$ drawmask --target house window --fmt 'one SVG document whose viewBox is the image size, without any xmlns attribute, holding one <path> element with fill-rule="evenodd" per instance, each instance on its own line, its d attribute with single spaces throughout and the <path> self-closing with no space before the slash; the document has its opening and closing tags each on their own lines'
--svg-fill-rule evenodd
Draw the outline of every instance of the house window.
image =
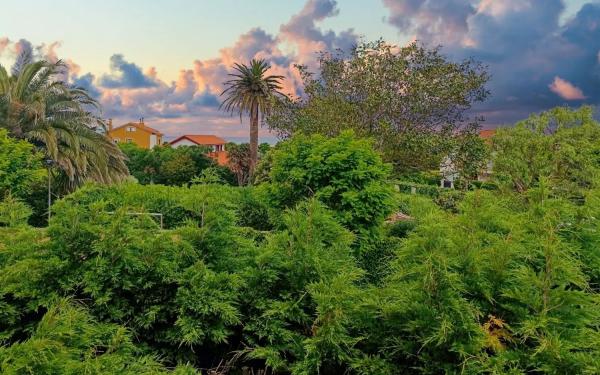
<svg viewBox="0 0 600 375">
<path fill-rule="evenodd" d="M 119 143 L 120 139 L 119 138 L 115 138 L 113 139 L 114 143 Z"/>
<path fill-rule="evenodd" d="M 132 143 L 133 142 L 132 138 L 127 138 L 126 141 L 128 143 Z"/>
<path fill-rule="evenodd" d="M 128 126 L 130 127 L 127 127 L 126 131 L 128 132 L 132 132 L 136 131 L 136 127 L 132 126 Z"/>
</svg>

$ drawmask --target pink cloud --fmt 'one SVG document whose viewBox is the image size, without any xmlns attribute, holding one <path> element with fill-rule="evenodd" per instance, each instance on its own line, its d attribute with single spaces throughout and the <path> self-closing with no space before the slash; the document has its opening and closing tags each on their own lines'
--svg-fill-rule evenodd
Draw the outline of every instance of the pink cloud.
<svg viewBox="0 0 600 375">
<path fill-rule="evenodd" d="M 278 39 L 268 34 L 260 28 L 254 28 L 240 36 L 233 46 L 224 48 L 219 51 L 219 57 L 205 60 L 198 60 L 194 61 L 193 73 L 199 90 L 207 90 L 215 95 L 220 95 L 224 88 L 224 82 L 230 78 L 228 74 L 234 63 L 247 63 L 253 58 L 266 60 L 271 66 L 270 74 L 284 75 L 284 92 L 290 94 L 296 94 L 299 84 L 294 66 L 295 56 L 283 53 L 278 44 Z"/>
<path fill-rule="evenodd" d="M 30 42 L 24 39 L 20 39 L 19 41 L 15 42 L 12 46 L 12 51 L 15 56 L 19 56 L 23 53 L 28 53 L 32 55 L 33 53 L 33 48 Z"/>
<path fill-rule="evenodd" d="M 554 81 L 548 86 L 550 90 L 558 95 L 562 98 L 566 100 L 582 100 L 586 98 L 581 89 L 575 86 L 568 81 L 561 78 L 555 75 Z"/>
<path fill-rule="evenodd" d="M 316 25 L 327 18 L 336 16 L 339 12 L 336 0 L 309 0 L 297 15 L 292 16 L 288 22 L 280 26 L 280 32 L 278 37 L 281 41 L 289 43 L 296 49 L 295 62 L 298 63 L 313 66 L 316 61 L 316 53 L 320 51 L 333 51 L 337 49 L 347 50 L 353 46 L 358 39 L 358 35 L 351 29 L 345 30 L 338 33 L 331 30 L 322 30 Z"/>
<path fill-rule="evenodd" d="M 10 42 L 10 40 L 6 37 L 0 37 L 0 56 L 2 55 L 4 51 L 8 46 Z"/>
<path fill-rule="evenodd" d="M 47 45 L 44 43 L 36 47 L 38 54 L 45 60 L 52 63 L 56 63 L 59 59 L 57 51 L 62 45 L 61 41 L 56 41 Z"/>
<path fill-rule="evenodd" d="M 253 28 L 240 35 L 235 43 L 222 49 L 212 58 L 194 61 L 191 67 L 181 69 L 177 80 L 169 83 L 161 80 L 154 67 L 142 67 L 128 60 L 122 55 L 112 55 L 111 60 L 111 72 L 97 77 L 87 73 L 80 77 L 80 67 L 73 61 L 67 60 L 70 73 L 66 78 L 96 92 L 104 110 L 103 117 L 113 118 L 116 123 L 126 122 L 143 117 L 153 126 L 169 135 L 198 132 L 203 133 L 214 133 L 227 137 L 247 137 L 246 117 L 241 123 L 238 115 L 231 116 L 219 110 L 220 95 L 234 63 L 247 63 L 253 58 L 266 60 L 271 66 L 269 74 L 285 76 L 282 91 L 286 94 L 298 96 L 301 92 L 301 78 L 294 64 L 299 63 L 315 68 L 317 63 L 317 52 L 321 50 L 347 49 L 355 43 L 358 37 L 352 30 L 337 32 L 320 29 L 318 23 L 338 13 L 336 0 L 308 0 L 300 12 L 281 25 L 278 33 L 271 34 L 260 28 Z M 61 42 L 39 45 L 34 51 L 52 61 L 59 59 L 57 51 Z M 267 129 L 261 129 L 261 136 L 269 136 Z"/>
</svg>

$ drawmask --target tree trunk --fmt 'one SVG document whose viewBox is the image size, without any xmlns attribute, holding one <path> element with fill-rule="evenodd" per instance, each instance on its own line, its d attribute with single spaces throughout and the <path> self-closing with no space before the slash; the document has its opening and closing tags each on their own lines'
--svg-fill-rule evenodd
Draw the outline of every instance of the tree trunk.
<svg viewBox="0 0 600 375">
<path fill-rule="evenodd" d="M 249 171 L 249 175 L 248 184 L 252 184 L 254 173 L 258 158 L 258 127 L 259 117 L 258 104 L 254 103 L 251 110 L 250 115 L 250 152 Z"/>
</svg>

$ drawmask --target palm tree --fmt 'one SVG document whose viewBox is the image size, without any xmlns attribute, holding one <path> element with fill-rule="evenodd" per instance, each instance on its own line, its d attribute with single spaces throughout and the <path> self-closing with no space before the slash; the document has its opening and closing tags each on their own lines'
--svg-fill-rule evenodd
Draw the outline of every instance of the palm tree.
<svg viewBox="0 0 600 375">
<path fill-rule="evenodd" d="M 104 126 L 102 120 L 90 111 L 98 109 L 99 105 L 84 89 L 72 87 L 59 78 L 65 67 L 61 62 L 51 63 L 43 61 L 21 63 L 9 76 L 4 67 L 0 65 L 0 127 L 6 128 L 13 137 L 26 139 L 42 150 L 56 168 L 57 177 L 65 191 L 70 191 L 86 181 L 95 181 L 103 183 L 111 183 L 124 179 L 128 174 L 124 156 L 120 149 L 104 135 L 98 133 L 94 129 Z"/>
<path fill-rule="evenodd" d="M 285 77 L 277 75 L 266 75 L 267 70 L 271 67 L 263 60 L 258 60 L 252 59 L 249 66 L 241 64 L 235 63 L 234 67 L 235 73 L 229 74 L 233 78 L 225 82 L 226 89 L 220 95 L 227 95 L 220 107 L 231 113 L 238 112 L 241 120 L 244 113 L 249 113 L 250 121 L 250 181 L 254 173 L 258 157 L 258 129 L 259 115 L 263 116 L 271 111 L 272 100 L 275 95 L 284 95 L 278 90 L 281 90 L 281 80 Z"/>
</svg>

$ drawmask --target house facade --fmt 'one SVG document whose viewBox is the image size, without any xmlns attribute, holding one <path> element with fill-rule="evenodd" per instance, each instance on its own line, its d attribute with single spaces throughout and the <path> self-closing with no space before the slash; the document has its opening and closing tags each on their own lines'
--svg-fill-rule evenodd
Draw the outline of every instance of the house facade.
<svg viewBox="0 0 600 375">
<path fill-rule="evenodd" d="M 182 146 L 203 146 L 209 148 L 208 156 L 215 160 L 220 165 L 226 165 L 229 161 L 227 152 L 225 148 L 227 141 L 215 135 L 183 135 L 169 142 L 172 147 L 176 148 Z"/>
<path fill-rule="evenodd" d="M 163 143 L 163 134 L 159 131 L 148 126 L 147 126 L 141 118 L 139 122 L 130 122 L 120 126 L 113 128 L 112 120 L 108 120 L 107 135 L 116 143 L 133 143 L 142 148 L 150 149 Z"/>
</svg>

